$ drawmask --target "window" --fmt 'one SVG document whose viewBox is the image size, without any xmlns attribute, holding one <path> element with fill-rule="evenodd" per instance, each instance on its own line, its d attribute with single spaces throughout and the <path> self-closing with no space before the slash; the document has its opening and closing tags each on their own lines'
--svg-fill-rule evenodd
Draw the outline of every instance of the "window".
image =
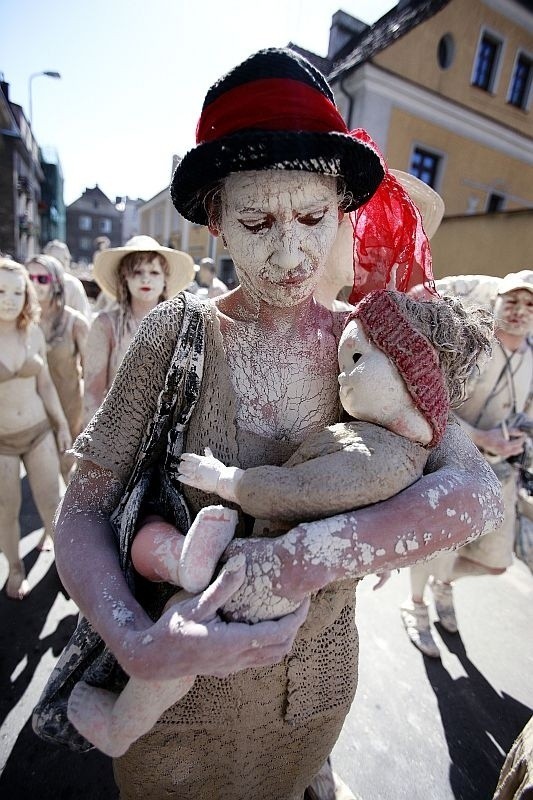
<svg viewBox="0 0 533 800">
<path fill-rule="evenodd" d="M 499 211 L 503 209 L 504 201 L 505 200 L 504 196 L 498 193 L 490 193 L 487 204 L 487 213 L 493 213 Z"/>
<path fill-rule="evenodd" d="M 418 147 L 413 150 L 409 172 L 423 181 L 434 189 L 437 181 L 439 164 L 441 160 L 441 156 Z"/>
<path fill-rule="evenodd" d="M 79 230 L 88 231 L 92 230 L 92 217 L 83 215 L 79 217 Z"/>
<path fill-rule="evenodd" d="M 437 56 L 438 63 L 441 69 L 448 69 L 453 62 L 455 54 L 455 44 L 453 36 L 448 33 L 443 36 L 438 43 Z"/>
<path fill-rule="evenodd" d="M 91 250 L 92 246 L 92 241 L 90 237 L 81 237 L 79 240 L 79 249 L 88 251 Z"/>
<path fill-rule="evenodd" d="M 479 44 L 472 81 L 473 85 L 486 91 L 493 91 L 502 44 L 500 40 L 488 33 L 484 33 Z"/>
<path fill-rule="evenodd" d="M 532 59 L 521 52 L 516 61 L 509 94 L 508 102 L 516 107 L 524 109 L 527 107 L 530 90 L 532 81 L 533 65 Z"/>
<path fill-rule="evenodd" d="M 99 229 L 100 233 L 105 233 L 103 234 L 111 233 L 112 229 L 112 221 L 109 219 L 105 218 L 99 220 Z"/>
</svg>

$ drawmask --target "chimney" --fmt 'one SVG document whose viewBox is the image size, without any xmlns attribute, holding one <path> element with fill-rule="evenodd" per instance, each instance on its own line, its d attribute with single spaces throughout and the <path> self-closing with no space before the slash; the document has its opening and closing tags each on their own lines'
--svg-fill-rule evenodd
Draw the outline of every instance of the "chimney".
<svg viewBox="0 0 533 800">
<path fill-rule="evenodd" d="M 343 11 L 339 9 L 332 17 L 332 23 L 330 29 L 328 52 L 327 59 L 334 60 L 336 56 L 347 43 L 352 39 L 361 36 L 369 27 L 367 24 Z"/>
</svg>

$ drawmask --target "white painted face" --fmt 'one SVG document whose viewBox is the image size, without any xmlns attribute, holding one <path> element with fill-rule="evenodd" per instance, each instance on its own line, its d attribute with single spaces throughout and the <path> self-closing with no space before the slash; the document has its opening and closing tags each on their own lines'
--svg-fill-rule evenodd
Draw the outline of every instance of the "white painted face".
<svg viewBox="0 0 533 800">
<path fill-rule="evenodd" d="M 291 170 L 268 170 L 232 174 L 226 180 L 222 197 L 221 229 L 243 290 L 256 303 L 260 302 L 277 307 L 289 307 L 299 304 L 311 296 L 325 267 L 326 258 L 337 233 L 339 217 L 336 181 L 335 177 Z"/>
<path fill-rule="evenodd" d="M 398 434 L 423 443 L 428 443 L 432 438 L 432 428 L 416 407 L 399 372 L 387 355 L 369 340 L 362 325 L 356 320 L 352 320 L 346 326 L 339 343 L 339 368 L 340 399 L 343 407 L 348 414 L 356 419 L 376 423 Z"/>
<path fill-rule="evenodd" d="M 517 289 L 506 293 L 497 297 L 494 308 L 494 314 L 496 321 L 496 327 L 514 336 L 527 336 L 533 329 L 533 293 L 526 289 Z"/>
<path fill-rule="evenodd" d="M 7 322 L 12 322 L 17 320 L 24 306 L 26 291 L 26 287 L 24 278 L 21 274 L 0 268 L 0 321 Z"/>
<path fill-rule="evenodd" d="M 165 276 L 158 258 L 150 261 L 146 261 L 135 267 L 132 273 L 126 277 L 126 281 L 131 297 L 144 303 L 151 302 L 157 303 L 165 288 Z"/>
<path fill-rule="evenodd" d="M 38 299 L 40 304 L 48 300 L 51 294 L 51 290 L 52 278 L 44 266 L 32 260 L 27 266 L 27 269 Z"/>
</svg>

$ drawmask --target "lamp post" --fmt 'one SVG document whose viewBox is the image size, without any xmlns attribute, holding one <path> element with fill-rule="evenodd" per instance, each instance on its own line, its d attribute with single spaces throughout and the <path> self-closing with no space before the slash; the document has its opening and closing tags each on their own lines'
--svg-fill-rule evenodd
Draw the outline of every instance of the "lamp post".
<svg viewBox="0 0 533 800">
<path fill-rule="evenodd" d="M 56 71 L 41 71 L 30 75 L 28 84 L 29 90 L 29 117 L 30 126 L 31 128 L 33 119 L 32 112 L 32 83 L 33 79 L 40 76 L 44 76 L 56 79 L 60 79 L 61 77 L 60 73 Z"/>
<path fill-rule="evenodd" d="M 31 145 L 30 162 L 30 188 L 31 194 L 30 196 L 32 204 L 31 209 L 31 222 L 34 231 L 38 219 L 37 198 L 37 192 L 34 185 L 35 179 L 34 159 L 39 157 L 34 152 L 35 141 L 33 131 L 33 115 L 32 92 L 32 81 L 36 78 L 42 76 L 57 79 L 61 78 L 60 72 L 48 70 L 34 73 L 30 75 L 28 83 L 29 107 L 30 147 Z M 35 231 L 31 236 L 28 255 L 32 256 L 35 244 Z"/>
</svg>

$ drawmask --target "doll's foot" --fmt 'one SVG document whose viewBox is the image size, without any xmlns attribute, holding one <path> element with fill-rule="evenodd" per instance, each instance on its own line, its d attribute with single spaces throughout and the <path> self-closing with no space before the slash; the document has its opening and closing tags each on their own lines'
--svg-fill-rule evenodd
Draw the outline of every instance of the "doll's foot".
<svg viewBox="0 0 533 800">
<path fill-rule="evenodd" d="M 8 578 L 6 585 L 6 594 L 11 599 L 21 600 L 25 598 L 30 591 L 30 587 L 26 577 L 25 569 L 22 560 L 17 565 L 10 567 Z"/>
<path fill-rule="evenodd" d="M 43 533 L 43 534 L 37 545 L 37 550 L 40 551 L 47 552 L 52 551 L 54 546 L 52 537 L 48 533 Z"/>
<path fill-rule="evenodd" d="M 204 590 L 209 584 L 218 561 L 233 538 L 238 518 L 237 511 L 218 505 L 205 507 L 199 511 L 186 536 L 179 565 L 179 573 L 180 585 L 189 592 L 196 593 Z"/>
<path fill-rule="evenodd" d="M 113 710 L 117 699 L 117 695 L 109 691 L 91 686 L 81 680 L 73 688 L 67 705 L 67 715 L 70 721 L 82 735 L 102 752 L 114 758 L 123 755 L 127 750 L 133 740 L 123 741 L 113 730 L 113 737 L 111 733 Z"/>
</svg>

